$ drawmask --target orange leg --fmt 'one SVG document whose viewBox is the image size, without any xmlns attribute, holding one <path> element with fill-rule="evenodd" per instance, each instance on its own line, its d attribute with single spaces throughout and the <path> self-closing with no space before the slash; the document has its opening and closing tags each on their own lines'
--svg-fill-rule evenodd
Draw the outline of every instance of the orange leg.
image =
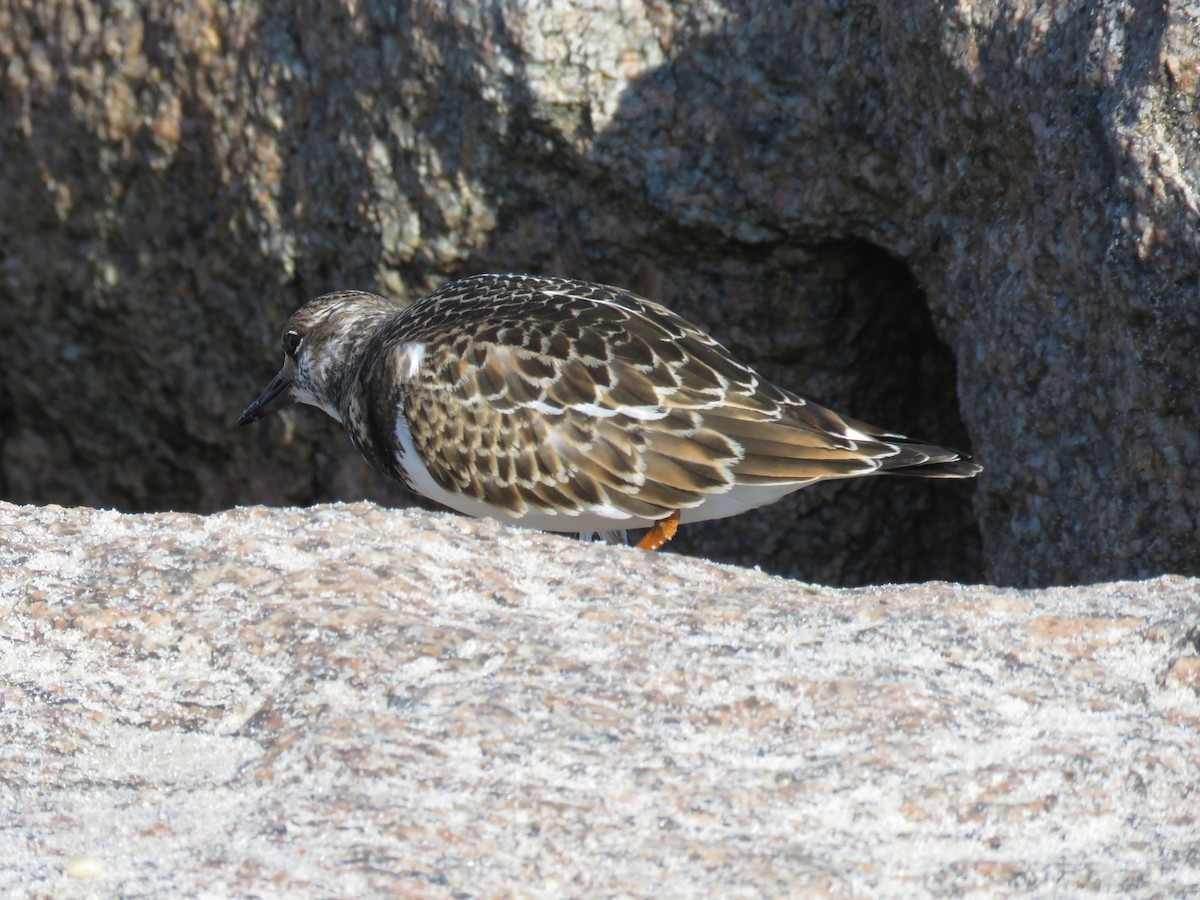
<svg viewBox="0 0 1200 900">
<path fill-rule="evenodd" d="M 680 511 L 676 510 L 666 517 L 656 521 L 652 527 L 640 540 L 636 546 L 640 549 L 651 551 L 657 551 L 674 537 L 679 527 Z"/>
</svg>

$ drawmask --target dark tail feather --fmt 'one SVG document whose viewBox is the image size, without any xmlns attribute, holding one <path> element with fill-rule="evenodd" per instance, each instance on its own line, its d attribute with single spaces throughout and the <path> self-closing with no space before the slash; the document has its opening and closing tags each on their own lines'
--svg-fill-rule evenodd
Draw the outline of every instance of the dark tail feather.
<svg viewBox="0 0 1200 900">
<path fill-rule="evenodd" d="M 901 453 L 890 459 L 885 459 L 881 472 L 885 474 L 926 478 L 970 478 L 978 474 L 983 467 L 972 460 L 970 456 L 943 447 L 915 444 L 901 444 Z"/>
<path fill-rule="evenodd" d="M 928 478 L 968 478 L 973 477 L 983 470 L 982 466 L 965 457 L 955 462 L 936 463 L 897 469 L 885 469 L 886 474 L 895 475 Z"/>
</svg>

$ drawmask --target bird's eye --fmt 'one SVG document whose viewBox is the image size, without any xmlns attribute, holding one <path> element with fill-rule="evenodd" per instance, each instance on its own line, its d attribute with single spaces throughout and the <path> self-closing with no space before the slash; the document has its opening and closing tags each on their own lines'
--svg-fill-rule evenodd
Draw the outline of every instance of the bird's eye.
<svg viewBox="0 0 1200 900">
<path fill-rule="evenodd" d="M 303 339 L 300 333 L 293 330 L 288 330 L 282 337 L 282 345 L 285 352 L 289 357 L 294 358 L 300 347 Z"/>
</svg>

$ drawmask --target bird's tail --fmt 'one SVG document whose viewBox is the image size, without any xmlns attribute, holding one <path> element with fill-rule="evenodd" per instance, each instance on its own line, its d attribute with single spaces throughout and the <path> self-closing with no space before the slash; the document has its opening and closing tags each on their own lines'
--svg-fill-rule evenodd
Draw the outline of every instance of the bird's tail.
<svg viewBox="0 0 1200 900">
<path fill-rule="evenodd" d="M 855 421 L 852 425 L 858 430 L 866 431 L 870 436 L 884 445 L 889 445 L 898 451 L 879 457 L 881 474 L 897 475 L 927 478 L 970 478 L 982 471 L 982 466 L 974 462 L 969 455 L 953 449 L 916 440 L 903 435 L 885 432 Z"/>
<path fill-rule="evenodd" d="M 978 474 L 984 468 L 979 464 L 974 462 L 969 455 L 945 448 L 929 445 L 915 445 L 916 452 L 911 456 L 906 452 L 909 448 L 905 443 L 900 454 L 895 457 L 884 460 L 881 470 L 882 474 L 927 478 L 969 478 Z"/>
</svg>

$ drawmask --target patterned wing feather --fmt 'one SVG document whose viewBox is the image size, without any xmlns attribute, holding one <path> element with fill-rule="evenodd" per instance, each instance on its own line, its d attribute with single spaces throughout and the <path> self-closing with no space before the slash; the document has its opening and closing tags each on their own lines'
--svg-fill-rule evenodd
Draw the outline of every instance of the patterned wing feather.
<svg viewBox="0 0 1200 900">
<path fill-rule="evenodd" d="M 734 443 L 706 425 L 688 404 L 671 404 L 668 394 L 679 387 L 663 359 L 630 322 L 628 312 L 581 297 L 532 288 L 522 291 L 510 283 L 501 295 L 489 298 L 430 295 L 386 341 L 397 356 L 415 343 L 423 347 L 419 369 L 400 391 L 414 444 L 430 474 L 443 488 L 494 504 L 518 517 L 529 510 L 556 511 L 610 509 L 636 517 L 658 518 L 674 510 L 699 505 L 709 493 L 728 490 L 739 451 Z M 651 339 L 670 340 L 659 328 L 651 328 Z"/>
<path fill-rule="evenodd" d="M 397 356 L 421 347 L 415 372 L 395 364 L 413 443 L 433 478 L 444 488 L 486 501 L 518 517 L 530 509 L 559 512 L 611 509 L 635 517 L 654 518 L 694 506 L 737 485 L 794 484 L 888 471 L 959 477 L 974 466 L 954 452 L 874 429 L 778 388 L 732 357 L 721 345 L 665 308 L 622 290 L 594 284 L 525 276 L 479 276 L 455 282 L 415 303 L 380 340 Z"/>
</svg>

